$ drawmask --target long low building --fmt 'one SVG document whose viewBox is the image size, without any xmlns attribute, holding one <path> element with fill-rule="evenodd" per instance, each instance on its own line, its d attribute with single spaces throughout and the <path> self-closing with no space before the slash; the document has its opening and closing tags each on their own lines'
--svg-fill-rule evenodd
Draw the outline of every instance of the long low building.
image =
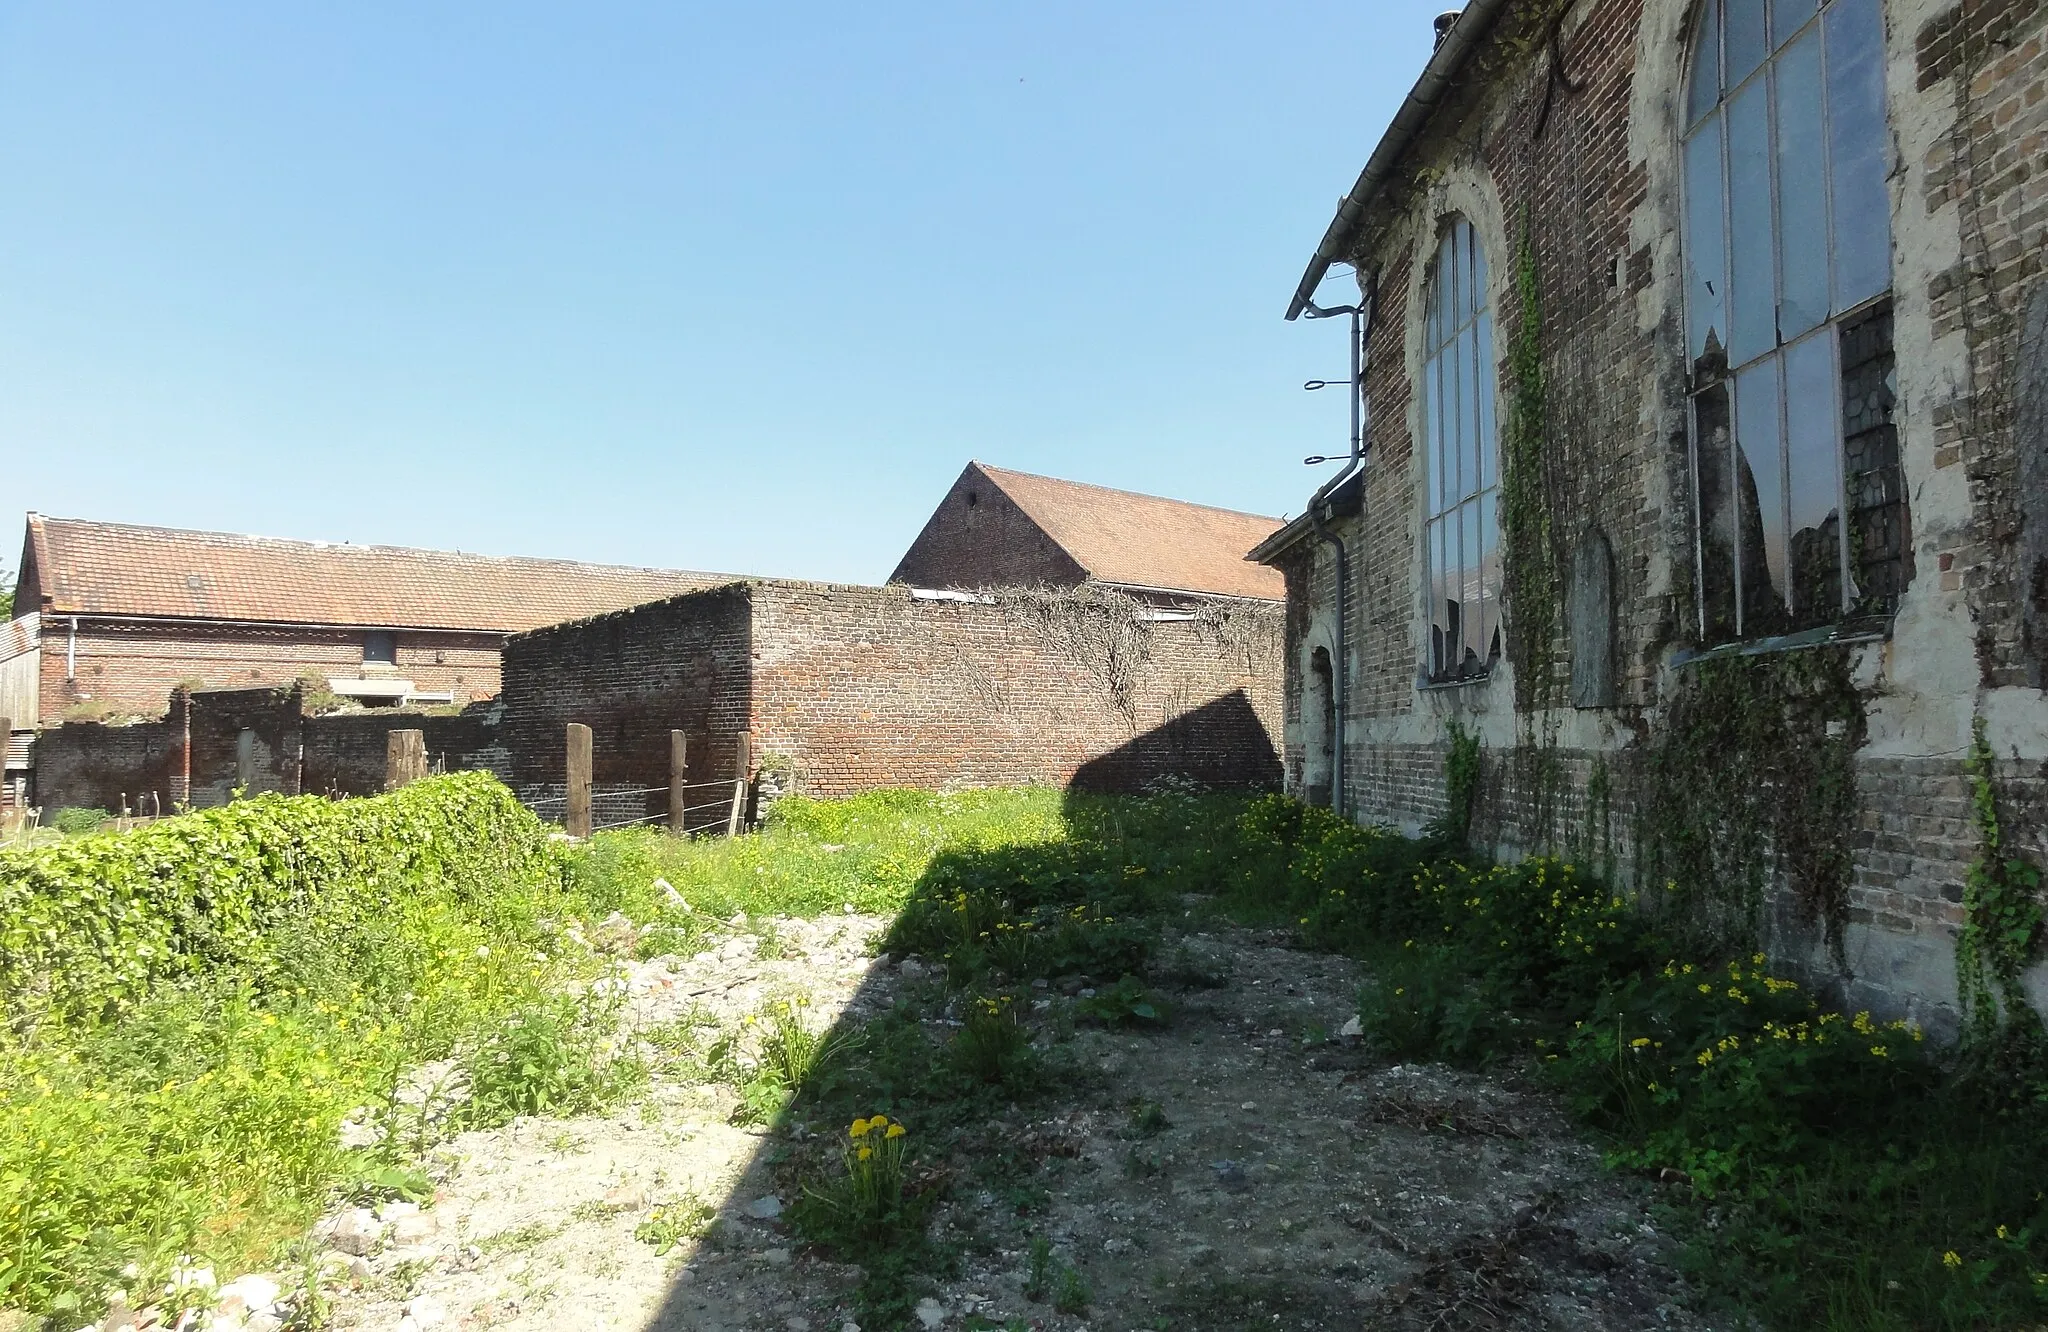
<svg viewBox="0 0 2048 1332">
<path fill-rule="evenodd" d="M 248 688 L 315 679 L 335 693 L 369 703 L 430 702 L 463 704 L 499 693 L 501 646 L 513 634 L 729 582 L 729 575 L 258 537 L 52 517 L 30 513 L 20 568 L 15 623 L 0 641 L 0 714 L 22 729 L 73 719 L 160 715 L 173 688 Z"/>
</svg>

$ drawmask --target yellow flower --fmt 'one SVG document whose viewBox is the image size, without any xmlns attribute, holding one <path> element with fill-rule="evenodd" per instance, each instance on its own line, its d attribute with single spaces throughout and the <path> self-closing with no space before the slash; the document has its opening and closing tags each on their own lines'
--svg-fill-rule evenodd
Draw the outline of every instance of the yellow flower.
<svg viewBox="0 0 2048 1332">
<path fill-rule="evenodd" d="M 849 1136 L 856 1139 L 863 1137 L 870 1131 L 872 1126 L 868 1119 L 858 1119 L 850 1126 Z"/>
<path fill-rule="evenodd" d="M 858 1149 L 858 1160 L 865 1161 L 872 1157 L 873 1153 L 872 1147 L 864 1145 Z"/>
<path fill-rule="evenodd" d="M 1650 1039 L 1647 1037 L 1638 1037 L 1631 1041 L 1631 1047 L 1638 1049 L 1644 1048 L 1650 1044 Z"/>
<path fill-rule="evenodd" d="M 891 1124 L 886 1131 L 885 1137 L 889 1139 L 894 1139 L 905 1135 L 907 1131 L 901 1124 Z"/>
<path fill-rule="evenodd" d="M 1959 1268 L 1962 1264 L 1962 1260 L 1957 1252 L 1951 1250 L 1944 1253 L 1942 1260 L 1945 1266 L 1951 1269 Z"/>
<path fill-rule="evenodd" d="M 1996 1237 L 2001 1240 L 2008 1239 L 2008 1230 L 2006 1226 L 2000 1225 L 1996 1231 Z"/>
<path fill-rule="evenodd" d="M 871 1128 L 879 1130 L 887 1127 L 891 1122 L 885 1115 L 877 1114 L 869 1120 Z"/>
</svg>

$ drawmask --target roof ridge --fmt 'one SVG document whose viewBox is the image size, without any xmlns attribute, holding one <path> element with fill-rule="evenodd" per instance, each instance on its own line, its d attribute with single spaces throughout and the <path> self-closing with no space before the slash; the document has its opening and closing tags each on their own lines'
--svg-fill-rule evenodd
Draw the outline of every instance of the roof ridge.
<svg viewBox="0 0 2048 1332">
<path fill-rule="evenodd" d="M 975 460 L 970 464 L 995 479 L 1005 475 L 1052 483 L 1061 486 L 1154 501 L 1186 508 L 1199 509 L 1241 517 L 1280 522 L 1271 515 L 1125 489 L 1098 484 L 998 467 Z"/>
<path fill-rule="evenodd" d="M 29 511 L 28 518 L 33 526 L 58 525 L 180 538 L 212 538 L 243 544 L 264 544 L 304 550 L 378 552 L 506 563 L 520 563 L 595 570 L 727 576 L 718 571 L 668 566 L 621 564 L 528 555 L 501 555 L 431 547 L 270 536 L 257 534 L 47 515 Z"/>
</svg>

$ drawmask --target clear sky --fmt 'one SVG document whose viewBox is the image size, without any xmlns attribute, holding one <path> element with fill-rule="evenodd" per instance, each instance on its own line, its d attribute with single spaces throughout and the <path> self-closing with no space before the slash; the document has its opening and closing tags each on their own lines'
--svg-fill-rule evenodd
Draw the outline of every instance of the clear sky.
<svg viewBox="0 0 2048 1332">
<path fill-rule="evenodd" d="M 14 565 L 22 510 L 234 531 L 857 581 L 881 581 L 967 459 L 1271 514 L 1296 511 L 1320 475 L 1300 457 L 1343 450 L 1343 395 L 1302 393 L 1302 380 L 1343 374 L 1341 331 L 1281 321 L 1289 295 L 1336 206 L 1427 58 L 1437 0 L 1057 0 L 769 6 L 689 3 L 121 3 L 0 0 L 0 565 Z"/>
</svg>

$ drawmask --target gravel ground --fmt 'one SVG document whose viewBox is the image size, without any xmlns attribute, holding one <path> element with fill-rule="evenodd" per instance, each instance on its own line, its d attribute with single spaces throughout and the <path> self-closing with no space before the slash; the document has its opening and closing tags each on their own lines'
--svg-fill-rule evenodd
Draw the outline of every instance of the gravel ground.
<svg viewBox="0 0 2048 1332">
<path fill-rule="evenodd" d="M 1293 949 L 1282 935 L 1193 924 L 1169 945 L 1196 962 L 1203 984 L 1169 991 L 1173 1020 L 1146 1032 L 1072 1025 L 1061 985 L 1043 990 L 1029 1019 L 1064 1071 L 1053 1095 L 1002 1115 L 987 1131 L 1037 1160 L 1035 1207 L 963 1184 L 938 1208 L 932 1230 L 963 1254 L 957 1274 L 938 1283 L 909 1326 L 1129 1330 L 1464 1328 L 1573 1329 L 1694 1328 L 1640 1184 L 1609 1175 L 1545 1097 L 1513 1080 L 1373 1060 L 1341 1034 L 1361 977 L 1354 962 Z M 608 1117 L 522 1121 L 457 1137 L 439 1150 L 437 1198 L 419 1213 L 329 1218 L 322 1226 L 364 1255 L 333 1263 L 335 1324 L 342 1328 L 687 1329 L 691 1332 L 840 1332 L 853 1323 L 857 1270 L 808 1251 L 783 1218 L 808 1125 L 777 1134 L 732 1125 L 733 1091 L 680 1073 L 657 1077 L 646 1099 Z M 907 994 L 942 1008 L 942 985 L 918 965 L 871 956 L 886 920 L 849 914 L 810 921 L 749 922 L 700 955 L 627 964 L 627 983 L 638 1020 L 731 1028 L 774 998 L 803 994 L 820 1024 L 882 1011 Z M 1091 1295 L 1084 1313 L 1062 1313 L 1023 1294 L 1034 1234 L 1083 1277 Z M 661 1254 L 634 1235 L 659 1207 L 669 1214 L 695 1197 L 717 1211 L 709 1234 Z"/>
</svg>

